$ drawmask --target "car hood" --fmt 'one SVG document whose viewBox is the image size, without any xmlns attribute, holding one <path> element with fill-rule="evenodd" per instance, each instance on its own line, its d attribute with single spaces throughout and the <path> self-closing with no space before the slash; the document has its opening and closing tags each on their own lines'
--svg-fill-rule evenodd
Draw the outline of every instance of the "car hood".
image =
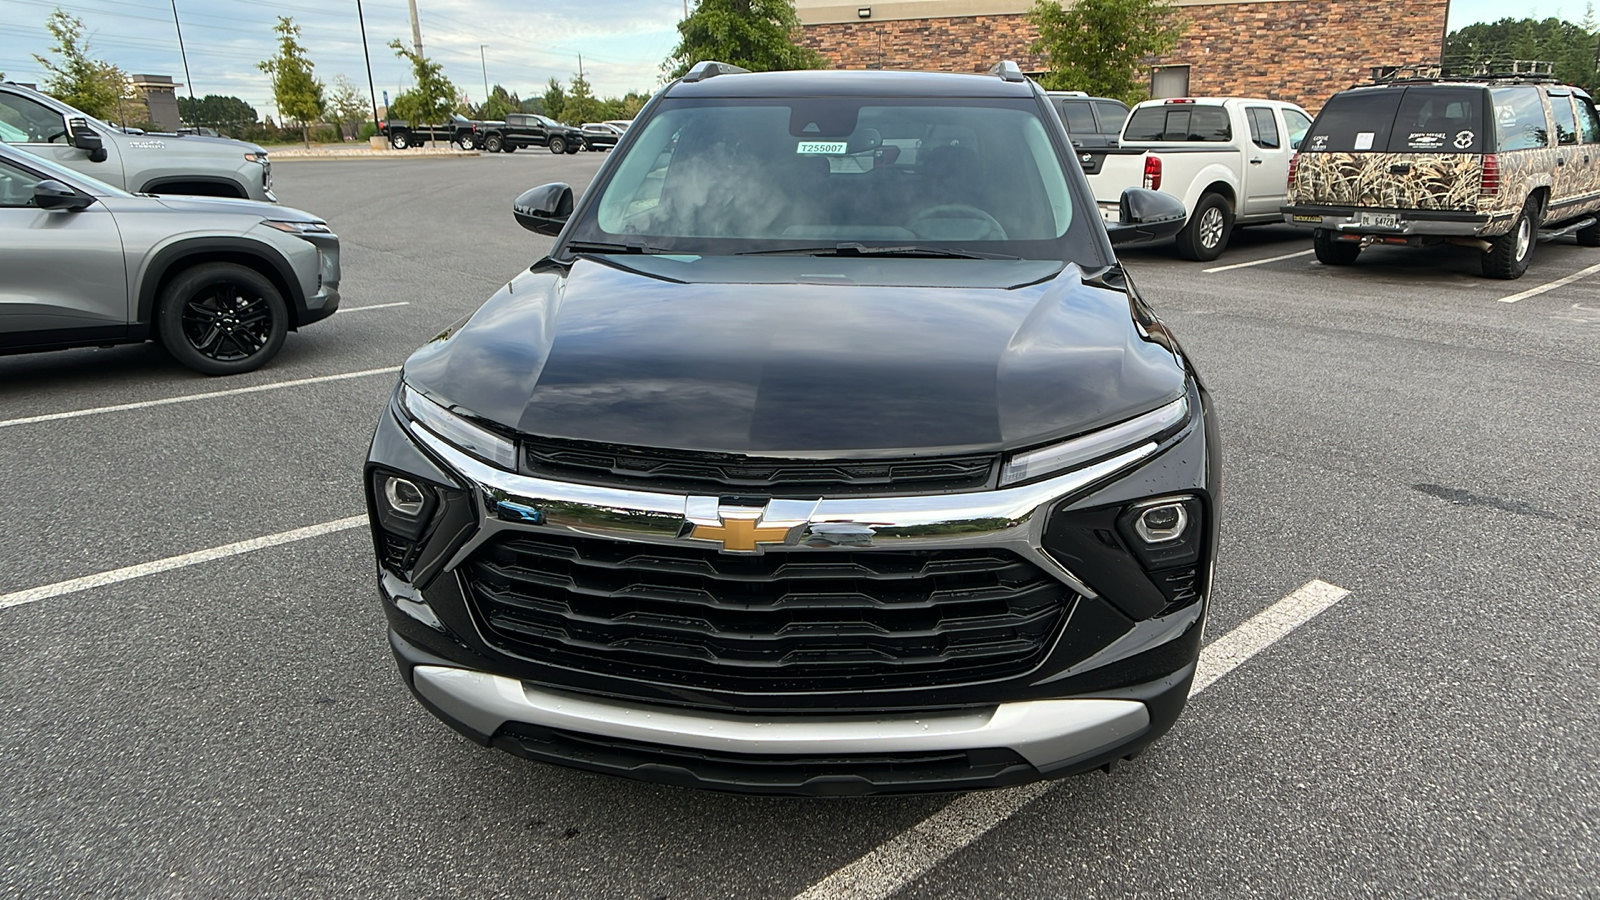
<svg viewBox="0 0 1600 900">
<path fill-rule="evenodd" d="M 438 336 L 407 360 L 404 378 L 412 387 L 459 412 L 531 435 L 608 443 L 762 455 L 857 456 L 971 452 L 1032 444 L 1089 430 L 1147 411 L 1184 393 L 1186 375 L 1175 355 L 1138 325 L 1129 293 L 1086 284 L 1076 266 L 1030 262 L 763 257 L 759 269 L 776 280 L 762 284 L 748 259 L 683 265 L 674 278 L 666 261 L 627 256 L 611 263 L 582 258 L 568 270 L 545 263 L 511 281 L 465 323 Z"/>
<path fill-rule="evenodd" d="M 162 194 L 152 198 L 169 208 L 179 212 L 230 213 L 256 213 L 267 219 L 283 221 L 324 221 L 318 217 L 304 211 L 264 202 L 242 199 Z"/>
</svg>

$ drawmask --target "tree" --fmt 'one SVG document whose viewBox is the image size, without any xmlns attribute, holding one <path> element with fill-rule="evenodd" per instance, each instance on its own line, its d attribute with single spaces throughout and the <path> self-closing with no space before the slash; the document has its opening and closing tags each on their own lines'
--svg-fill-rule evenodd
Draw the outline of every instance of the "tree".
<svg viewBox="0 0 1600 900">
<path fill-rule="evenodd" d="M 565 92 L 557 78 L 550 78 L 543 99 L 544 114 L 553 119 L 560 121 L 563 115 L 566 102 Z"/>
<path fill-rule="evenodd" d="M 83 37 L 84 23 L 58 8 L 47 18 L 46 27 L 56 42 L 51 49 L 56 61 L 35 54 L 33 58 L 49 73 L 43 83 L 45 92 L 67 104 L 98 118 L 111 119 L 129 91 L 129 79 L 121 69 L 110 63 L 90 57 L 88 41 Z"/>
<path fill-rule="evenodd" d="M 408 61 L 412 67 L 415 84 L 412 88 L 397 95 L 390 105 L 389 117 L 406 120 L 414 124 L 440 124 L 454 110 L 458 93 L 456 88 L 442 73 L 442 65 L 405 47 L 399 40 L 395 38 L 389 45 L 399 57 Z"/>
<path fill-rule="evenodd" d="M 569 84 L 569 89 L 563 109 L 565 120 L 575 125 L 601 121 L 609 117 L 606 110 L 606 104 L 593 95 L 591 87 L 582 75 L 574 75 Z"/>
<path fill-rule="evenodd" d="M 473 110 L 473 118 L 489 121 L 498 121 L 503 120 L 506 114 L 521 110 L 522 102 L 515 93 L 507 91 L 503 86 L 497 84 L 493 86 L 487 100 Z"/>
<path fill-rule="evenodd" d="M 1444 65 L 1454 74 L 1469 74 L 1480 69 L 1487 70 L 1505 66 L 1514 60 L 1550 61 L 1555 64 L 1555 76 L 1562 81 L 1593 91 L 1600 87 L 1600 76 L 1596 67 L 1596 54 L 1600 41 L 1600 31 L 1595 27 L 1591 6 L 1582 25 L 1553 17 L 1542 20 L 1505 18 L 1492 23 L 1476 23 L 1452 32 L 1446 37 L 1443 56 Z"/>
<path fill-rule="evenodd" d="M 694 10 L 678 24 L 680 42 L 661 66 L 670 78 L 682 77 L 695 63 L 706 60 L 725 62 L 755 71 L 766 71 L 823 68 L 827 63 L 816 50 L 796 44 L 793 37 L 801 25 L 791 0 L 698 0 Z"/>
<path fill-rule="evenodd" d="M 1190 24 L 1178 16 L 1172 0 L 1080 0 L 1067 10 L 1054 0 L 1037 0 L 1026 18 L 1040 33 L 1030 50 L 1044 57 L 1051 71 L 1038 80 L 1045 88 L 1055 90 L 1083 90 L 1093 95 L 1117 98 L 1131 104 L 1147 99 L 1149 93 L 1144 71 L 1146 57 L 1159 57 L 1173 49 Z"/>
<path fill-rule="evenodd" d="M 335 76 L 326 106 L 327 116 L 332 123 L 337 126 L 342 137 L 352 135 L 371 114 L 371 107 L 367 97 L 344 73 Z"/>
<path fill-rule="evenodd" d="M 238 97 L 209 94 L 197 100 L 181 96 L 176 98 L 181 119 L 187 124 L 208 126 L 226 132 L 238 132 L 257 123 L 257 111 Z"/>
<path fill-rule="evenodd" d="M 311 75 L 314 64 L 306 58 L 304 49 L 298 39 L 302 31 L 290 18 L 280 16 L 274 30 L 279 34 L 279 52 L 277 56 L 259 63 L 258 68 L 270 75 L 275 101 L 281 117 L 292 118 L 300 124 L 304 144 L 309 147 L 309 127 L 322 116 L 326 106 L 323 93 L 324 86 Z"/>
</svg>

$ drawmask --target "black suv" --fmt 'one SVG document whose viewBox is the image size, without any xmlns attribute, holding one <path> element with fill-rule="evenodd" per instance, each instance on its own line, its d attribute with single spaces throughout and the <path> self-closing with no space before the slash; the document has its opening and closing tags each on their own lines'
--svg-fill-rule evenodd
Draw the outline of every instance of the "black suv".
<svg viewBox="0 0 1600 900">
<path fill-rule="evenodd" d="M 553 154 L 576 153 L 585 146 L 582 130 L 560 123 L 543 115 L 514 113 L 506 116 L 504 122 L 484 123 L 480 128 L 480 147 L 487 152 L 509 152 L 528 147 L 548 147 Z"/>
<path fill-rule="evenodd" d="M 759 73 L 703 62 L 653 99 L 579 201 L 564 183 L 532 189 L 517 200 L 515 216 L 534 232 L 560 235 L 550 254 L 409 359 L 373 437 L 365 481 L 390 642 L 406 683 L 425 707 L 471 739 L 535 760 L 675 784 L 746 792 L 856 794 L 990 787 L 1087 771 L 1135 754 L 1171 727 L 1184 705 L 1198 655 L 1217 542 L 1218 441 L 1210 396 L 1180 346 L 1131 285 L 1112 244 L 1171 235 L 1184 221 L 1177 198 L 1135 189 L 1123 195 L 1120 222 L 1105 226 L 1049 98 L 1009 62 L 987 76 L 850 70 Z"/>
<path fill-rule="evenodd" d="M 1110 98 L 1093 97 L 1083 92 L 1052 92 L 1047 94 L 1067 130 L 1080 162 L 1086 174 L 1097 174 L 1105 154 L 1097 151 L 1118 146 L 1121 132 L 1131 109 L 1123 102 Z"/>
</svg>

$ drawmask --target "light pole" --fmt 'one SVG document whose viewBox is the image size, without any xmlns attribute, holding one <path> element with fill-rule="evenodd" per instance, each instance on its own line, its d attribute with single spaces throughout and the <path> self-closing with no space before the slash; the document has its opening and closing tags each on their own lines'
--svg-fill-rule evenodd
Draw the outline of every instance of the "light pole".
<svg viewBox="0 0 1600 900">
<path fill-rule="evenodd" d="M 375 129 L 379 126 L 377 99 L 370 62 L 370 55 L 367 44 L 367 39 L 364 24 L 364 16 L 360 0 L 356 0 L 358 15 L 363 46 L 363 50 L 369 83 L 369 97 L 372 103 Z"/>
<path fill-rule="evenodd" d="M 484 55 L 485 44 L 480 44 L 480 62 L 483 74 L 483 82 L 485 90 L 485 104 L 487 104 L 489 97 L 489 89 L 486 72 L 486 63 Z"/>
</svg>

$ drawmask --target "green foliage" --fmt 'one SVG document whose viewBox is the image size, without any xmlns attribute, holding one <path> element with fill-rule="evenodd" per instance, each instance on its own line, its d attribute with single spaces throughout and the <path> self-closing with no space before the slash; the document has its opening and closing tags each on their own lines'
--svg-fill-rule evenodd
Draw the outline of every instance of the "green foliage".
<svg viewBox="0 0 1600 900">
<path fill-rule="evenodd" d="M 412 88 L 397 95 L 390 105 L 389 118 L 406 120 L 414 124 L 441 124 L 456 107 L 457 88 L 442 74 L 442 64 L 417 54 L 395 38 L 389 45 L 399 57 L 408 61 L 412 67 L 415 84 Z"/>
<path fill-rule="evenodd" d="M 585 78 L 578 74 L 571 79 L 569 89 L 563 111 L 564 120 L 574 125 L 600 121 L 614 116 L 608 115 L 607 105 L 593 95 L 592 89 Z"/>
<path fill-rule="evenodd" d="M 360 126 L 357 136 L 358 141 L 365 142 L 377 134 L 377 126 L 375 122 L 369 121 L 364 121 Z"/>
<path fill-rule="evenodd" d="M 49 73 L 42 84 L 45 92 L 91 116 L 104 119 L 112 119 L 129 92 L 128 76 L 121 69 L 110 63 L 90 57 L 88 41 L 83 37 L 83 21 L 56 8 L 46 20 L 46 28 L 57 43 L 50 50 L 56 58 L 52 60 L 35 54 L 33 58 Z"/>
<path fill-rule="evenodd" d="M 229 133 L 241 130 L 257 122 L 257 111 L 238 97 L 209 94 L 196 100 L 182 95 L 176 98 L 181 119 L 187 126 L 207 126 Z"/>
<path fill-rule="evenodd" d="M 755 71 L 765 71 L 824 68 L 825 60 L 815 50 L 797 45 L 793 38 L 801 25 L 791 0 L 699 0 L 690 14 L 678 24 L 680 42 L 661 66 L 670 78 L 682 77 L 695 63 L 707 60 L 725 62 Z"/>
<path fill-rule="evenodd" d="M 1566 83 L 1583 87 L 1592 92 L 1600 88 L 1600 75 L 1596 66 L 1596 56 L 1600 43 L 1600 28 L 1596 27 L 1591 3 L 1583 25 L 1554 17 L 1541 20 L 1505 18 L 1492 23 L 1476 23 L 1452 32 L 1446 37 L 1443 58 L 1445 65 L 1455 74 L 1468 74 L 1476 67 L 1507 63 L 1512 60 L 1537 60 L 1555 62 L 1555 76 Z"/>
<path fill-rule="evenodd" d="M 1178 16 L 1171 0 L 1080 0 L 1067 10 L 1054 0 L 1037 0 L 1026 18 L 1040 33 L 1030 49 L 1044 57 L 1050 71 L 1038 80 L 1050 90 L 1081 90 L 1097 96 L 1116 98 L 1132 104 L 1149 98 L 1145 57 L 1158 57 L 1171 51 L 1191 24 Z"/>
<path fill-rule="evenodd" d="M 537 96 L 522 100 L 519 106 L 519 111 L 524 113 L 548 115 L 543 96 Z"/>
<path fill-rule="evenodd" d="M 518 112 L 521 108 L 522 102 L 515 93 L 510 92 L 501 85 L 495 84 L 491 90 L 488 99 L 473 110 L 472 117 L 487 121 L 502 121 L 507 113 Z"/>
<path fill-rule="evenodd" d="M 326 107 L 323 84 L 314 78 L 312 71 L 314 64 L 306 58 L 304 48 L 299 44 L 300 27 L 294 24 L 292 18 L 280 16 L 274 29 L 279 36 L 279 51 L 277 56 L 259 63 L 258 68 L 270 75 L 276 105 L 281 116 L 296 120 L 300 125 L 305 144 L 310 145 L 310 126 L 322 116 Z"/>
<path fill-rule="evenodd" d="M 329 121 L 338 127 L 341 135 L 347 132 L 353 133 L 358 126 L 369 119 L 372 112 L 372 108 L 366 95 L 346 75 L 340 74 L 335 76 L 326 104 L 326 115 Z"/>
<path fill-rule="evenodd" d="M 557 121 L 561 120 L 565 109 L 566 99 L 566 94 L 559 81 L 552 77 L 548 83 L 543 98 L 544 114 Z"/>
</svg>

